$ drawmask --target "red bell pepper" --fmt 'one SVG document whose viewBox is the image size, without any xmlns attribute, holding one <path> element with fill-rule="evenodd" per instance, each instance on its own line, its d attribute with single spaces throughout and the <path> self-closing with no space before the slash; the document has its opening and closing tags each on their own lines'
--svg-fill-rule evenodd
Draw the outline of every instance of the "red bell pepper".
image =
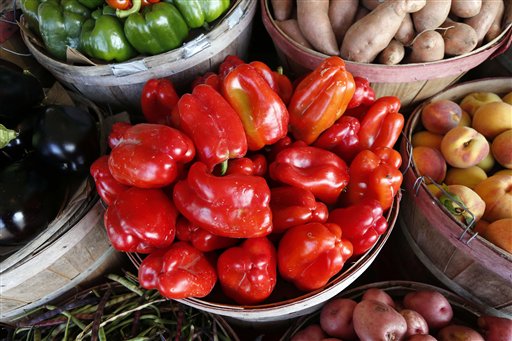
<svg viewBox="0 0 512 341">
<path fill-rule="evenodd" d="M 221 249 L 232 246 L 239 242 L 239 240 L 234 238 L 224 237 L 215 235 L 191 223 L 185 218 L 180 216 L 177 221 L 176 226 L 176 238 L 181 241 L 188 242 L 197 249 L 203 252 L 208 252 Z"/>
<path fill-rule="evenodd" d="M 343 198 L 348 205 L 352 204 L 356 204 L 367 198 L 374 199 L 380 202 L 384 211 L 391 207 L 394 198 L 400 189 L 403 178 L 402 174 L 396 165 L 401 163 L 401 156 L 397 151 L 391 148 L 384 147 L 376 149 L 376 151 L 366 150 L 361 151 L 354 159 L 351 164 L 349 169 L 350 179 L 346 192 L 343 193 Z"/>
<path fill-rule="evenodd" d="M 94 181 L 97 192 L 104 203 L 108 206 L 113 202 L 118 195 L 126 190 L 131 187 L 122 184 L 115 180 L 111 174 L 108 165 L 108 155 L 103 155 L 97 159 L 93 162 L 90 168 L 90 173 Z"/>
<path fill-rule="evenodd" d="M 290 118 L 290 130 L 295 139 L 304 141 L 308 144 L 313 143 L 321 133 L 330 127 L 345 111 L 355 91 L 355 85 L 353 77 L 345 68 L 345 64 L 343 60 L 336 56 L 332 56 L 325 59 L 321 64 L 303 78 L 294 91 L 288 107 Z"/>
<path fill-rule="evenodd" d="M 254 175 L 263 177 L 266 175 L 268 167 L 266 158 L 261 154 L 253 154 L 246 157 L 230 160 L 227 170 L 225 174 L 239 174 Z"/>
<path fill-rule="evenodd" d="M 140 123 L 129 128 L 123 135 L 120 142 L 112 149 L 109 159 L 109 168 L 113 177 L 118 181 L 124 184 L 142 188 L 158 188 L 166 186 L 174 182 L 178 176 L 180 167 L 194 158 L 195 150 L 192 140 L 180 131 L 168 126 L 156 124 Z"/>
<path fill-rule="evenodd" d="M 224 293 L 239 304 L 246 305 L 251 305 L 259 303 L 267 299 L 275 288 L 277 276 L 276 251 L 274 245 L 265 237 L 247 239 L 239 246 L 231 247 L 223 252 L 219 257 L 217 263 L 217 271 L 220 284 Z"/>
<path fill-rule="evenodd" d="M 211 86 L 216 90 L 219 92 L 221 91 L 221 80 L 219 76 L 213 72 L 209 71 L 210 72 L 207 72 L 203 75 L 196 78 L 192 83 L 191 88 L 194 89 L 197 85 L 202 84 L 206 84 Z"/>
<path fill-rule="evenodd" d="M 315 197 L 327 204 L 334 204 L 337 200 L 340 194 L 348 183 L 349 179 L 348 168 L 345 162 L 334 153 L 317 147 L 309 146 L 291 146 L 278 153 L 275 160 L 269 166 L 269 173 L 271 178 L 285 184 L 310 190 Z"/>
<path fill-rule="evenodd" d="M 171 112 L 178 102 L 179 98 L 173 84 L 169 79 L 163 78 L 151 79 L 146 82 L 143 87 L 141 97 L 141 106 L 142 112 L 147 121 L 146 122 L 159 124 L 170 125 L 171 116 Z"/>
<path fill-rule="evenodd" d="M 367 106 L 372 104 L 375 100 L 375 95 L 374 91 L 369 82 L 366 78 L 356 76 L 354 77 L 355 87 L 355 91 L 346 109 L 352 109 L 361 106 Z"/>
<path fill-rule="evenodd" d="M 328 283 L 329 279 L 339 272 L 347 260 L 352 256 L 353 250 L 351 242 L 348 239 L 342 238 L 342 230 L 338 224 L 312 222 L 302 225 L 292 227 L 287 230 L 280 241 L 277 250 L 278 270 L 283 279 L 290 281 L 301 290 L 309 291 L 319 289 Z"/>
<path fill-rule="evenodd" d="M 353 246 L 353 255 L 359 255 L 363 254 L 374 246 L 380 236 L 386 231 L 388 226 L 386 218 L 383 215 L 383 211 L 382 207 L 378 201 L 373 199 L 365 199 L 358 203 L 347 207 L 333 209 L 329 214 L 328 222 L 337 224 L 342 226 L 343 237 L 349 239 Z"/>
<path fill-rule="evenodd" d="M 360 121 L 354 117 L 344 115 L 337 120 L 333 125 L 323 132 L 313 144 L 314 146 L 331 151 L 343 159 L 346 163 L 350 163 L 357 153 L 360 151 L 360 147 L 358 133 L 360 129 Z"/>
<path fill-rule="evenodd" d="M 283 186 L 279 187 L 275 187 L 271 189 L 271 196 L 270 205 L 272 212 L 273 233 L 281 233 L 292 226 L 301 225 L 310 222 L 326 222 L 329 214 L 327 206 L 321 202 L 317 202 L 313 194 L 309 190 L 302 188 L 290 186 Z"/>
<path fill-rule="evenodd" d="M 190 167 L 186 180 L 179 181 L 174 187 L 173 194 L 174 203 L 180 212 L 192 223 L 216 235 L 235 238 L 250 238 L 268 235 L 272 230 L 271 210 L 269 206 L 270 196 L 270 190 L 264 178 L 257 176 L 242 174 L 232 174 L 218 177 L 209 173 L 205 164 L 197 162 Z"/>
<path fill-rule="evenodd" d="M 187 243 L 183 242 L 176 242 L 166 249 L 158 250 L 147 256 L 141 263 L 138 274 L 139 281 L 141 286 L 146 289 L 157 289 L 162 296 L 172 299 L 182 299 L 192 297 L 196 297 L 200 298 L 208 295 L 213 289 L 217 280 L 217 275 L 214 267 L 208 260 L 203 253 Z"/>
<path fill-rule="evenodd" d="M 121 141 L 122 137 L 127 130 L 131 127 L 132 127 L 132 124 L 125 122 L 115 122 L 112 126 L 108 136 L 108 144 L 111 149 L 112 149 Z"/>
<path fill-rule="evenodd" d="M 222 93 L 241 118 L 245 131 L 249 150 L 254 151 L 261 149 L 266 145 L 272 144 L 287 135 L 288 129 L 289 115 L 286 106 L 278 95 L 261 76 L 253 66 L 246 64 L 241 64 L 234 69 L 224 78 L 222 86 Z"/>
<path fill-rule="evenodd" d="M 369 149 L 379 147 L 387 147 L 392 148 L 398 139 L 404 126 L 404 116 L 398 112 L 401 105 L 399 98 L 394 96 L 386 96 L 378 99 L 372 104 L 361 120 L 361 127 L 359 133 L 360 144 L 362 149 Z"/>
<path fill-rule="evenodd" d="M 116 250 L 127 252 L 149 253 L 158 248 L 164 248 L 170 245 L 174 241 L 175 235 L 175 228 L 178 212 L 170 199 L 159 189 L 143 189 L 132 187 L 119 194 L 116 199 L 107 209 L 104 216 L 104 223 L 107 233 L 112 245 Z"/>
<path fill-rule="evenodd" d="M 224 80 L 230 72 L 240 65 L 245 64 L 245 63 L 242 59 L 235 55 L 229 55 L 225 57 L 225 58 L 219 66 L 218 73 L 220 80 Z"/>
<path fill-rule="evenodd" d="M 247 151 L 247 141 L 242 123 L 238 115 L 220 93 L 210 86 L 202 84 L 197 86 L 193 89 L 192 94 L 185 94 L 178 100 L 177 109 L 173 114 L 173 122 L 176 128 L 186 133 L 194 142 L 199 160 L 206 164 L 211 172 L 215 166 L 222 163 L 226 166 L 228 159 L 243 157 Z"/>
</svg>

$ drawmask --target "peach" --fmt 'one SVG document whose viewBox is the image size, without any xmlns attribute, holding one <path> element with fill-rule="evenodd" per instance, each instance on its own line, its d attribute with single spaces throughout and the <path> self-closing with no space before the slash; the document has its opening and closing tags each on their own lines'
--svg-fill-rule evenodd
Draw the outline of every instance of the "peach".
<svg viewBox="0 0 512 341">
<path fill-rule="evenodd" d="M 444 179 L 447 170 L 447 166 L 445 161 L 441 153 L 437 150 L 433 148 L 422 146 L 413 148 L 413 159 L 417 172 L 421 176 L 426 176 L 425 180 L 426 184 L 431 183 L 430 178 L 437 183 L 441 183 Z"/>
<path fill-rule="evenodd" d="M 512 105 L 512 91 L 508 93 L 502 97 L 502 101 L 503 101 L 511 105 Z"/>
<path fill-rule="evenodd" d="M 462 110 L 458 104 L 450 100 L 440 100 L 431 102 L 424 106 L 421 112 L 421 121 L 426 130 L 436 134 L 444 134 L 458 125 L 461 119 Z"/>
<path fill-rule="evenodd" d="M 464 110 L 462 110 L 461 117 L 461 119 L 459 123 L 459 126 L 466 126 L 471 127 L 472 121 L 472 119 L 470 115 Z"/>
<path fill-rule="evenodd" d="M 473 229 L 473 231 L 481 235 L 483 234 L 489 225 L 489 224 L 490 223 L 483 219 L 480 219 L 475 225 Z"/>
<path fill-rule="evenodd" d="M 444 136 L 441 143 L 441 151 L 443 156 L 448 164 L 454 167 L 461 168 L 465 168 L 473 166 L 477 164 L 487 156 L 490 150 L 489 144 L 485 137 L 474 129 L 469 127 L 463 127 L 459 126 L 452 129 L 447 133 Z"/>
<path fill-rule="evenodd" d="M 512 254 L 512 218 L 506 218 L 504 219 L 497 220 L 489 224 L 482 234 L 483 237 L 499 247 Z"/>
<path fill-rule="evenodd" d="M 495 137 L 491 145 L 491 152 L 497 162 L 503 167 L 508 169 L 512 169 L 512 129 L 505 131 Z"/>
<path fill-rule="evenodd" d="M 512 105 L 504 102 L 492 102 L 481 105 L 476 111 L 472 119 L 472 127 L 486 137 L 487 139 L 492 140 L 494 137 L 507 130 L 512 129 Z"/>
<path fill-rule="evenodd" d="M 492 171 L 496 163 L 493 155 L 492 152 L 489 152 L 485 158 L 476 165 L 481 168 L 483 170 L 488 174 Z"/>
<path fill-rule="evenodd" d="M 493 102 L 500 102 L 503 100 L 496 94 L 491 92 L 487 92 L 481 91 L 483 92 L 473 92 L 468 94 L 461 100 L 459 104 L 462 109 L 467 112 L 471 116 L 473 116 L 477 109 L 482 105 L 486 103 Z"/>
<path fill-rule="evenodd" d="M 486 202 L 486 209 L 484 215 L 485 220 L 491 223 L 497 220 L 507 218 L 512 218 L 512 176 L 505 174 L 496 174 L 489 177 L 475 186 L 474 191 Z"/>
<path fill-rule="evenodd" d="M 466 168 L 456 168 L 452 167 L 448 169 L 445 177 L 444 182 L 448 185 L 452 185 L 457 184 L 466 186 L 470 188 L 473 188 L 479 183 L 487 178 L 486 172 L 477 166 L 474 166 Z"/>
<path fill-rule="evenodd" d="M 443 136 L 443 135 L 433 133 L 429 131 L 425 130 L 414 133 L 412 136 L 411 141 L 413 147 L 423 146 L 430 147 L 436 149 L 440 151 L 440 147 Z"/>
<path fill-rule="evenodd" d="M 474 220 L 474 223 L 481 219 L 485 211 L 486 204 L 478 194 L 467 186 L 459 185 L 448 185 L 445 190 L 452 196 L 450 197 L 444 194 L 439 199 L 455 218 L 463 223 L 468 224 Z M 459 201 L 464 206 L 458 204 Z M 463 209 L 465 205 L 466 209 Z"/>
<path fill-rule="evenodd" d="M 492 175 L 498 175 L 503 174 L 507 175 L 512 176 L 512 169 L 502 169 L 497 171 Z"/>
</svg>

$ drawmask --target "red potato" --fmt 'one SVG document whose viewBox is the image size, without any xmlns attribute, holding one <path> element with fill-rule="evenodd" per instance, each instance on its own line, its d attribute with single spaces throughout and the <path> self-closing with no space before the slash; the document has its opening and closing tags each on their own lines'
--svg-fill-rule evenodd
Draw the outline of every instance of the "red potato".
<svg viewBox="0 0 512 341">
<path fill-rule="evenodd" d="M 476 31 L 471 26 L 461 22 L 456 22 L 448 19 L 440 26 L 446 30 L 440 31 L 443 37 L 445 50 L 445 54 L 451 56 L 455 56 L 468 53 L 476 47 L 478 43 L 478 39 Z"/>
<path fill-rule="evenodd" d="M 299 27 L 296 19 L 289 19 L 284 21 L 275 21 L 277 26 L 287 35 L 294 41 L 299 44 L 307 48 L 313 48 L 303 35 Z"/>
<path fill-rule="evenodd" d="M 398 313 L 395 309 L 388 305 L 375 300 L 362 300 L 355 306 L 353 317 L 354 328 L 359 339 L 364 340 L 383 341 L 394 340 L 398 340 L 402 339 L 407 329 L 407 325 L 403 316 Z"/>
<path fill-rule="evenodd" d="M 322 308 L 320 314 L 320 325 L 325 332 L 330 336 L 350 340 L 355 338 L 356 336 L 353 324 L 353 312 L 357 302 L 351 299 L 339 298 L 329 300 Z"/>
<path fill-rule="evenodd" d="M 292 13 L 293 5 L 294 1 L 292 0 L 271 0 L 272 9 L 273 9 L 274 18 L 277 20 L 286 20 L 290 18 Z"/>
<path fill-rule="evenodd" d="M 403 44 L 397 40 L 393 39 L 386 48 L 379 53 L 377 60 L 380 64 L 391 65 L 395 65 L 400 63 L 404 59 L 405 53 L 405 48 Z"/>
<path fill-rule="evenodd" d="M 410 14 L 406 14 L 397 32 L 393 38 L 400 42 L 406 46 L 410 44 L 413 40 L 416 35 L 416 30 L 415 32 L 414 26 L 411 15 Z"/>
<path fill-rule="evenodd" d="M 387 47 L 397 32 L 406 14 L 415 12 L 421 9 L 425 4 L 426 0 L 396 0 L 382 3 L 365 16 L 354 23 L 348 30 L 345 35 L 340 51 L 342 58 L 356 62 L 367 63 L 371 63 L 383 49 Z"/>
<path fill-rule="evenodd" d="M 328 13 L 329 9 L 329 0 L 318 0 L 314 1 L 306 0 L 297 0 L 297 18 L 298 24 L 304 36 L 311 45 L 318 51 L 328 55 L 339 55 L 338 45 L 336 39 L 332 26 L 331 26 Z"/>
<path fill-rule="evenodd" d="M 414 63 L 430 62 L 444 59 L 444 50 L 445 50 L 443 37 L 439 32 L 435 31 L 424 31 L 416 36 L 411 46 L 411 52 L 409 56 L 409 62 Z"/>
<path fill-rule="evenodd" d="M 404 309 L 399 312 L 405 319 L 407 324 L 407 330 L 405 334 L 406 337 L 419 334 L 428 334 L 429 330 L 428 325 L 425 319 L 417 312 L 413 310 L 408 309 Z"/>
<path fill-rule="evenodd" d="M 502 1 L 497 5 L 499 6 L 498 11 L 489 29 L 485 35 L 484 40 L 484 41 L 489 42 L 493 40 L 499 36 L 503 29 L 501 24 L 504 16 L 505 9 L 505 5 L 503 1 Z"/>
<path fill-rule="evenodd" d="M 485 341 L 481 334 L 480 334 L 475 330 L 466 326 L 452 324 L 442 328 L 437 335 L 438 341 Z"/>
<path fill-rule="evenodd" d="M 323 340 L 326 336 L 319 324 L 312 324 L 299 331 L 292 337 L 290 341 L 319 341 Z"/>
<path fill-rule="evenodd" d="M 335 338 L 325 338 L 320 341 L 342 341 L 341 339 Z"/>
<path fill-rule="evenodd" d="M 438 341 L 436 338 L 430 335 L 426 334 L 415 334 L 417 335 L 413 335 L 405 339 L 407 341 Z"/>
<path fill-rule="evenodd" d="M 427 1 L 426 5 L 420 10 L 411 14 L 414 25 L 416 32 L 422 32 L 426 30 L 431 30 L 435 29 L 441 25 L 446 19 L 450 11 L 451 4 L 451 0 L 438 0 L 434 1 Z"/>
<path fill-rule="evenodd" d="M 457 17 L 464 18 L 469 18 L 477 15 L 480 11 L 482 4 L 482 0 L 452 0 L 451 9 L 451 13 Z"/>
<path fill-rule="evenodd" d="M 480 328 L 486 341 L 493 341 L 512 340 L 512 319 L 505 318 L 499 317 L 494 316 L 482 315 L 477 320 L 478 327 Z"/>
<path fill-rule="evenodd" d="M 430 329 L 438 329 L 447 325 L 453 319 L 453 310 L 447 298 L 438 291 L 428 290 L 421 290 L 419 291 L 411 292 L 405 295 L 403 299 L 403 304 L 404 308 L 413 310 L 419 313 L 426 321 Z"/>
<path fill-rule="evenodd" d="M 338 44 L 341 44 L 344 36 L 349 27 L 353 24 L 358 7 L 359 0 L 330 0 L 329 5 L 329 11 L 328 13 L 331 25 L 335 34 Z"/>
<path fill-rule="evenodd" d="M 503 2 L 503 0 L 482 0 L 482 6 L 478 14 L 470 18 L 465 19 L 464 22 L 474 28 L 477 34 L 478 44 L 482 43 L 486 34 L 491 26 L 494 20 L 498 13 L 500 6 L 499 2 Z"/>
<path fill-rule="evenodd" d="M 393 299 L 387 292 L 382 289 L 378 288 L 369 288 L 364 292 L 362 298 L 361 296 L 361 300 L 375 300 L 383 303 L 395 308 L 395 303 Z"/>
</svg>

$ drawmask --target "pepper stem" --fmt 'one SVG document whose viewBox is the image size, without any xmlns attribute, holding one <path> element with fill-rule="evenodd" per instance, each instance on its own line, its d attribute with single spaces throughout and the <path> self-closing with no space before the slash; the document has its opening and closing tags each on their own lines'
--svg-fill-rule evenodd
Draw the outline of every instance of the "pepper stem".
<svg viewBox="0 0 512 341">
<path fill-rule="evenodd" d="M 282 66 L 278 66 L 276 72 L 282 75 L 284 74 L 284 71 Z"/>
<path fill-rule="evenodd" d="M 142 0 L 133 0 L 132 8 L 131 6 L 128 10 L 123 10 L 117 9 L 116 12 L 116 16 L 120 18 L 124 18 L 134 13 L 138 13 L 141 8 L 142 2 Z"/>
<path fill-rule="evenodd" d="M 15 130 L 7 129 L 4 125 L 0 124 L 0 149 L 6 146 L 12 140 L 16 138 L 18 134 Z"/>
<path fill-rule="evenodd" d="M 220 174 L 221 176 L 225 175 L 226 172 L 228 167 L 228 161 L 227 159 L 223 161 L 220 165 L 221 169 L 220 167 Z"/>
</svg>

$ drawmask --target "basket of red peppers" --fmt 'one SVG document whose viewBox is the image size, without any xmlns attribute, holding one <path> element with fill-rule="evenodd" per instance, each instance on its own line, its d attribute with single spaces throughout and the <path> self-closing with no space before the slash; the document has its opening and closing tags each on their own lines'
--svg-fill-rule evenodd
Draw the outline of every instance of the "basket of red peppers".
<svg viewBox="0 0 512 341">
<path fill-rule="evenodd" d="M 113 247 L 127 253 L 137 267 L 140 285 L 147 289 L 157 289 L 163 296 L 206 311 L 250 321 L 275 321 L 305 314 L 341 291 L 356 279 L 373 261 L 389 236 L 398 214 L 402 178 L 400 153 L 393 148 L 402 131 L 404 119 L 400 112 L 400 101 L 395 97 L 376 98 L 366 79 L 351 76 L 340 57 L 327 57 L 315 70 L 294 82 L 280 72 L 259 61 L 245 62 L 235 56 L 227 56 L 216 73 L 210 72 L 197 78 L 190 93 L 178 95 L 171 82 L 165 79 L 150 79 L 142 91 L 141 106 L 147 122 L 133 124 L 116 122 L 109 135 L 110 153 L 98 159 L 90 168 L 98 191 L 106 206 L 104 224 Z"/>
</svg>

